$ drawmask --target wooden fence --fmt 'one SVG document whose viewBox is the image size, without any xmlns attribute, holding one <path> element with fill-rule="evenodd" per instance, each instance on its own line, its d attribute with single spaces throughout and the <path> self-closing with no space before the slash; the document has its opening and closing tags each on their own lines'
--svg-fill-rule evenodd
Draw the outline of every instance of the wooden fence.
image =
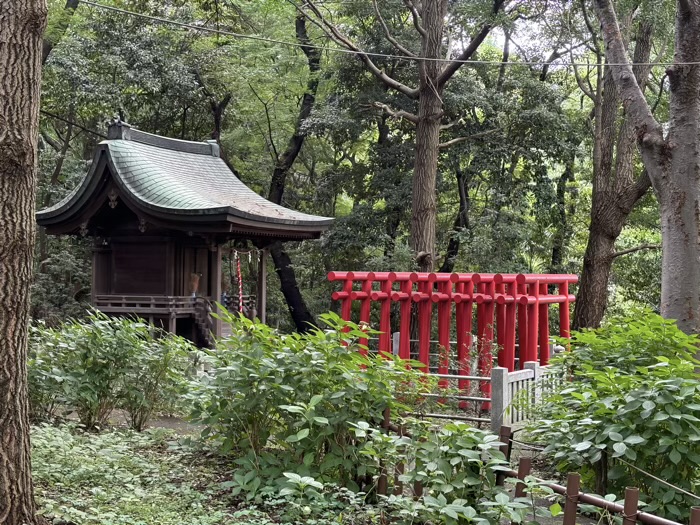
<svg viewBox="0 0 700 525">
<path fill-rule="evenodd" d="M 580 492 L 580 473 L 568 473 L 566 486 L 560 485 L 535 478 L 538 484 L 551 489 L 554 493 L 565 497 L 562 525 L 576 525 L 576 520 L 579 510 L 579 504 L 590 505 L 622 518 L 622 525 L 634 525 L 638 522 L 647 525 L 685 525 L 639 510 L 639 488 L 626 488 L 623 505 L 598 496 Z M 508 477 L 523 481 L 531 475 L 532 457 L 523 456 L 519 458 L 518 470 L 502 470 L 497 477 L 497 484 L 503 485 Z M 511 455 L 512 431 L 511 427 L 504 425 L 499 430 L 501 445 L 500 449 L 509 462 Z M 412 439 L 411 433 L 391 423 L 388 409 L 384 414 L 383 429 Z M 386 496 L 389 492 L 389 476 L 385 467 L 377 480 L 377 493 Z M 689 525 L 700 525 L 700 506 L 691 508 Z M 526 483 L 515 484 L 513 498 L 525 497 Z M 416 482 L 411 489 L 414 496 L 424 494 L 423 486 Z M 393 494 L 402 494 L 404 489 L 403 483 L 396 479 Z M 408 465 L 402 464 L 396 467 L 396 476 L 404 472 Z"/>
<path fill-rule="evenodd" d="M 638 522 L 648 525 L 683 525 L 683 524 L 648 513 L 639 510 L 639 489 L 631 487 L 626 488 L 623 504 L 610 501 L 596 495 L 587 494 L 580 491 L 580 473 L 568 473 L 566 486 L 537 480 L 541 485 L 549 488 L 555 493 L 565 497 L 564 511 L 562 525 L 576 525 L 579 504 L 587 504 L 621 517 L 623 525 L 634 525 Z M 524 480 L 531 472 L 531 457 L 520 457 L 518 469 L 505 472 L 507 476 Z M 700 506 L 691 508 L 690 517 L 690 525 L 700 525 Z M 525 483 L 517 483 L 515 488 L 514 497 L 525 497 Z"/>
</svg>

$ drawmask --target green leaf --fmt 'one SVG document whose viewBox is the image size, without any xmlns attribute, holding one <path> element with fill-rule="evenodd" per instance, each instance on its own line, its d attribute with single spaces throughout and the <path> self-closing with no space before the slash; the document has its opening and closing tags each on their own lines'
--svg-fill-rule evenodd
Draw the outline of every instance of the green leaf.
<svg viewBox="0 0 700 525">
<path fill-rule="evenodd" d="M 562 512 L 562 508 L 560 504 L 558 503 L 554 503 L 549 507 L 549 511 L 550 511 L 552 517 L 556 517 L 560 515 Z"/>
</svg>

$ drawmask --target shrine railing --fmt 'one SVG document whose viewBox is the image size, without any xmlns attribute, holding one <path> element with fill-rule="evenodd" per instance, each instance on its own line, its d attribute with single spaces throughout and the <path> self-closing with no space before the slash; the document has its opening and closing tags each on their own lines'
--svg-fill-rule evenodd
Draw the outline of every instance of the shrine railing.
<svg viewBox="0 0 700 525">
<path fill-rule="evenodd" d="M 162 314 L 166 315 L 173 314 L 194 314 L 195 310 L 195 298 L 191 296 L 162 296 L 132 295 L 96 295 L 94 301 L 94 306 L 99 310 L 105 313 L 118 314 L 142 314 L 155 315 Z"/>
</svg>

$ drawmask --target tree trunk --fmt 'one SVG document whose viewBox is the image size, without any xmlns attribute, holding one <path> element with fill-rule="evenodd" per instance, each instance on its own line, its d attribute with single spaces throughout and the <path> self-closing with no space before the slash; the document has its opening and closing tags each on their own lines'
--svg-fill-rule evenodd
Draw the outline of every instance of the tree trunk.
<svg viewBox="0 0 700 525">
<path fill-rule="evenodd" d="M 575 156 L 573 154 L 566 163 L 565 169 L 557 183 L 556 192 L 557 218 L 557 224 L 556 231 L 553 237 L 552 246 L 552 253 L 550 267 L 550 273 L 562 273 L 566 243 L 569 236 L 569 224 L 566 204 L 567 184 L 574 179 Z"/>
<path fill-rule="evenodd" d="M 632 72 L 620 32 L 615 11 L 610 0 L 595 0 L 595 6 L 604 35 L 608 60 L 622 65 L 613 69 L 614 79 L 622 95 L 626 110 L 633 123 L 642 157 L 660 204 L 663 255 L 662 262 L 661 312 L 664 317 L 677 320 L 680 328 L 687 333 L 700 333 L 700 96 L 700 68 L 696 64 L 700 59 L 700 2 L 696 0 L 678 0 L 677 5 L 674 65 L 667 70 L 671 95 L 668 137 L 664 138 L 663 128 L 655 118 Z"/>
<path fill-rule="evenodd" d="M 584 258 L 580 285 L 574 309 L 573 329 L 600 327 L 608 302 L 608 284 L 614 259 L 615 243 L 620 234 L 629 215 L 638 201 L 645 195 L 651 184 L 646 171 L 635 179 L 634 170 L 636 136 L 633 123 L 626 113 L 619 117 L 620 94 L 614 79 L 612 68 L 607 66 L 602 78 L 602 90 L 597 93 L 594 128 L 594 166 L 590 232 Z M 639 25 L 636 36 L 634 63 L 648 63 L 651 54 L 653 26 L 644 20 Z M 649 72 L 648 66 L 635 66 L 633 71 L 639 87 L 644 90 Z"/>
<path fill-rule="evenodd" d="M 297 331 L 301 333 L 307 332 L 315 326 L 315 320 L 304 300 L 298 285 L 291 259 L 284 249 L 281 242 L 275 242 L 268 246 L 275 266 L 275 269 L 280 280 L 281 289 L 286 301 L 290 315 L 295 325 Z"/>
<path fill-rule="evenodd" d="M 47 12 L 45 0 L 1 0 L 0 5 L 0 101 L 0 225 L 0 360 L 0 525 L 36 524 L 45 521 L 36 515 L 31 474 L 26 361 L 31 282 L 35 232 L 35 202 L 37 178 L 38 127 L 42 47 L 42 36 L 45 28 Z"/>
<path fill-rule="evenodd" d="M 671 92 L 669 133 L 667 143 L 671 153 L 671 161 L 660 180 L 654 180 L 660 203 L 663 254 L 662 259 L 662 277 L 661 312 L 664 317 L 677 320 L 680 328 L 687 333 L 700 333 L 700 121 L 700 66 L 674 65 L 668 71 Z M 676 45 L 675 62 L 700 62 L 700 5 L 697 0 L 679 1 L 676 22 Z"/>
<path fill-rule="evenodd" d="M 440 129 L 443 112 L 440 83 L 441 63 L 436 60 L 419 62 L 419 89 L 418 120 L 416 124 L 416 149 L 412 190 L 411 247 L 415 254 L 420 271 L 427 272 L 433 271 L 435 262 L 436 222 L 437 215 L 436 202 L 436 184 L 438 161 Z M 424 2 L 421 15 L 426 33 L 422 40 L 421 56 L 438 59 L 442 56 L 441 49 L 443 27 L 447 9 L 447 0 L 438 0 L 430 2 Z"/>
<path fill-rule="evenodd" d="M 580 285 L 580 290 L 575 303 L 573 326 L 575 330 L 588 327 L 599 327 L 605 312 L 608 300 L 608 284 L 612 266 L 615 241 L 620 231 L 609 231 L 599 219 L 595 219 L 595 222 L 591 224 L 589 238 L 585 253 Z"/>
<path fill-rule="evenodd" d="M 455 264 L 458 256 L 461 243 L 459 233 L 466 229 L 469 230 L 469 220 L 470 200 L 469 195 L 468 180 L 463 170 L 458 167 L 455 171 L 457 186 L 459 197 L 459 209 L 454 221 L 453 226 L 454 234 L 450 236 L 444 260 L 438 271 L 440 273 L 451 273 L 454 269 Z"/>
<path fill-rule="evenodd" d="M 301 14 L 296 17 L 295 23 L 297 39 L 303 45 L 302 49 L 307 57 L 310 74 L 306 91 L 303 96 L 294 132 L 290 138 L 284 152 L 278 157 L 274 170 L 268 195 L 268 200 L 281 205 L 288 173 L 299 154 L 306 137 L 306 133 L 303 129 L 303 123 L 309 116 L 315 102 L 315 95 L 318 88 L 318 73 L 320 69 L 320 50 L 306 45 L 311 43 L 307 33 L 306 18 Z M 305 332 L 315 325 L 315 321 L 301 294 L 291 260 L 280 242 L 275 242 L 270 246 L 270 250 L 276 271 L 280 279 L 280 286 L 296 328 L 300 332 Z"/>
</svg>

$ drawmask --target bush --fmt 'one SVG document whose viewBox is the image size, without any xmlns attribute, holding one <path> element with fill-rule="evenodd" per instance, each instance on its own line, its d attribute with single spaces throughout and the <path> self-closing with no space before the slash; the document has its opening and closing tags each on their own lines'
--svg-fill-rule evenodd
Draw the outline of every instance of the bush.
<svg viewBox="0 0 700 525">
<path fill-rule="evenodd" d="M 414 368 L 420 364 L 402 361 L 392 356 L 363 356 L 356 342 L 368 334 L 330 314 L 321 317 L 329 329 L 302 334 L 281 335 L 267 326 L 224 314 L 224 320 L 232 325 L 232 334 L 205 358 L 211 370 L 192 385 L 188 396 L 193 405 L 193 421 L 205 426 L 202 435 L 213 442 L 237 464 L 231 479 L 222 483 L 234 495 L 279 508 L 281 523 L 427 523 L 450 525 L 473 523 L 498 523 L 503 519 L 521 522 L 533 506 L 522 501 L 512 501 L 501 487 L 496 486 L 496 473 L 507 466 L 497 436 L 461 423 L 436 426 L 401 416 L 414 410 L 422 393 L 431 389 L 431 379 Z M 422 484 L 425 493 L 384 497 L 377 494 L 378 479 L 384 475 L 390 488 L 404 482 L 407 493 L 414 483 Z M 412 437 L 387 431 L 382 424 L 387 409 L 393 422 L 404 428 Z"/>
<path fill-rule="evenodd" d="M 557 462 L 560 470 L 580 470 L 599 493 L 614 492 L 620 496 L 626 486 L 639 486 L 644 501 L 649 503 L 645 510 L 679 521 L 687 519 L 690 506 L 696 504 L 696 500 L 644 474 L 643 470 L 691 493 L 697 493 L 700 481 L 700 385 L 694 375 L 696 363 L 693 355 L 700 339 L 682 333 L 674 323 L 649 313 L 633 318 L 615 319 L 599 330 L 577 333 L 572 339 L 572 352 L 553 360 L 554 365 L 573 375 L 572 381 L 564 384 L 562 389 L 547 397 L 539 409 L 538 419 L 528 431 L 548 444 L 546 450 Z"/>
<path fill-rule="evenodd" d="M 72 322 L 55 329 L 39 325 L 32 329 L 29 364 L 29 389 L 33 415 L 37 418 L 53 418 L 60 406 L 77 412 L 81 424 L 90 429 L 103 426 L 114 408 L 122 408 L 128 412 L 131 426 L 140 431 L 153 411 L 165 400 L 171 398 L 176 388 L 183 383 L 188 364 L 188 353 L 193 347 L 181 338 L 162 333 L 143 322 L 120 318 L 109 318 L 97 312 L 82 322 Z"/>
<path fill-rule="evenodd" d="M 365 334 L 353 325 L 346 325 L 332 313 L 321 317 L 330 330 L 315 330 L 309 333 L 282 335 L 265 325 L 224 314 L 224 321 L 232 325 L 232 337 L 222 340 L 204 361 L 212 369 L 191 385 L 188 397 L 194 407 L 191 420 L 205 426 L 203 436 L 215 441 L 222 452 L 235 454 L 238 467 L 230 484 L 235 494 L 242 492 L 254 497 L 261 488 L 284 482 L 283 472 L 293 471 L 303 476 L 311 476 L 322 482 L 333 482 L 356 491 L 370 484 L 376 467 L 358 455 L 361 443 L 354 434 L 352 424 L 362 421 L 375 428 L 380 427 L 385 409 L 397 415 L 423 386 L 428 387 L 426 377 L 419 371 L 406 369 L 407 364 L 391 356 L 364 356 L 358 350 L 356 340 Z"/>
</svg>

